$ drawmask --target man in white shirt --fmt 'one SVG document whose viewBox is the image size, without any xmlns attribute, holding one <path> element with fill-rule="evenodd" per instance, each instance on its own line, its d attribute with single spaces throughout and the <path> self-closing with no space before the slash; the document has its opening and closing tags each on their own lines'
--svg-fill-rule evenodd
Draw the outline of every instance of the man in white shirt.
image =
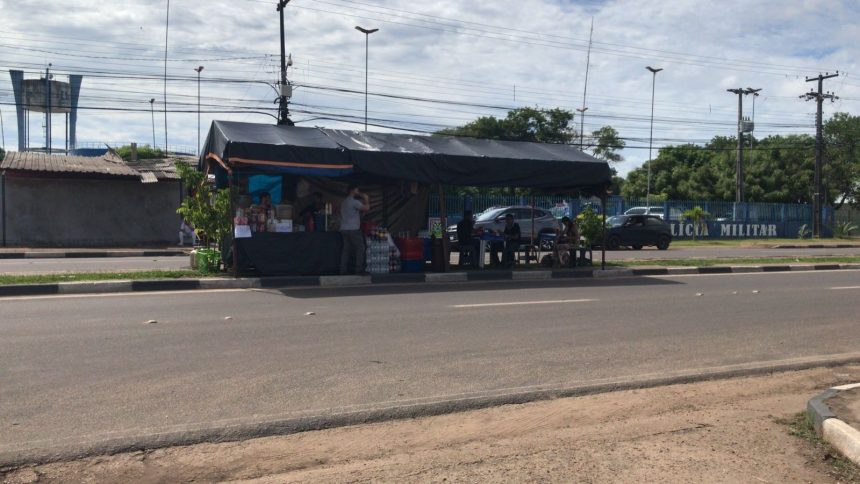
<svg viewBox="0 0 860 484">
<path fill-rule="evenodd" d="M 341 259 L 340 274 L 344 275 L 348 273 L 348 265 L 351 253 L 355 258 L 355 274 L 365 274 L 365 249 L 364 238 L 360 230 L 361 214 L 369 210 L 369 202 L 367 194 L 360 193 L 358 186 L 351 183 L 348 187 L 348 193 L 341 206 L 340 232 L 342 236 L 343 244 Z"/>
</svg>

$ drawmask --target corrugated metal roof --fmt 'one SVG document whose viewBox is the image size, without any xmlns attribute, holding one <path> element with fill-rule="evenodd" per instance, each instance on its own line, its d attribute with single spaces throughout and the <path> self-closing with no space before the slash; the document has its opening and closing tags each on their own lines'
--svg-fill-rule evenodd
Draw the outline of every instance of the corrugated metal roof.
<svg viewBox="0 0 860 484">
<path fill-rule="evenodd" d="M 58 156 L 35 152 L 7 152 L 5 158 L 0 164 L 0 170 L 8 170 L 63 174 L 91 174 L 95 175 L 139 178 L 144 182 L 148 182 L 160 180 L 179 180 L 175 170 L 175 160 L 141 160 L 134 162 L 124 162 L 112 157 Z"/>
<path fill-rule="evenodd" d="M 146 171 L 142 171 L 141 173 L 140 171 L 141 182 L 144 183 L 157 183 L 158 179 L 154 173 Z"/>
</svg>

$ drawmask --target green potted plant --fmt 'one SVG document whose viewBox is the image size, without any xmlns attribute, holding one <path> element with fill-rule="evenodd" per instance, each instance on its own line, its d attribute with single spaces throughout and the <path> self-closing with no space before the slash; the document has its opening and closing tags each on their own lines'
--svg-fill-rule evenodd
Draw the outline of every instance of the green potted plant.
<svg viewBox="0 0 860 484">
<path fill-rule="evenodd" d="M 193 228 L 203 247 L 197 250 L 197 267 L 202 272 L 216 272 L 220 269 L 222 244 L 229 239 L 230 231 L 232 227 L 230 216 L 231 198 L 229 189 L 217 189 L 207 182 L 203 174 L 185 162 L 176 162 L 177 172 L 184 184 L 189 189 L 189 193 L 183 200 L 177 211 Z"/>
<path fill-rule="evenodd" d="M 602 242 L 603 227 L 602 226 L 601 216 L 588 205 L 576 217 L 576 222 L 579 228 L 580 235 L 585 238 L 586 247 L 592 247 Z"/>
</svg>

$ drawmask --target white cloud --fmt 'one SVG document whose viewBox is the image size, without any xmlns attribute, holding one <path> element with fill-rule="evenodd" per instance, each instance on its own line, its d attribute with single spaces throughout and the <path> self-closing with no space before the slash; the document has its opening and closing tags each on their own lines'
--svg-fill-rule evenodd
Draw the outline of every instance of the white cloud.
<svg viewBox="0 0 860 484">
<path fill-rule="evenodd" d="M 826 3 L 799 1 L 719 2 L 614 0 L 600 3 L 541 0 L 498 0 L 491 2 L 443 0 L 420 5 L 404 0 L 292 0 L 286 10 L 286 43 L 296 62 L 289 75 L 294 83 L 360 91 L 364 89 L 364 38 L 353 26 L 380 27 L 370 38 L 370 91 L 480 105 L 581 108 L 589 22 L 594 15 L 594 46 L 589 74 L 586 130 L 610 123 L 628 140 L 623 173 L 646 159 L 649 127 L 651 76 L 645 65 L 664 67 L 656 79 L 654 146 L 734 134 L 737 99 L 725 89 L 750 86 L 764 88 L 756 103 L 758 135 L 811 132 L 813 105 L 797 98 L 810 87 L 803 76 L 836 69 L 846 74 L 826 84 L 842 98 L 826 112 L 855 110 L 860 84 L 854 77 L 858 48 L 858 7 L 850 0 Z M 84 73 L 81 106 L 125 108 L 136 112 L 81 110 L 78 128 L 79 140 L 151 142 L 150 97 L 161 107 L 162 83 L 159 79 L 99 78 L 94 75 L 159 76 L 163 69 L 165 1 L 32 1 L 0 2 L 5 19 L 0 31 L 0 67 L 25 69 L 32 77 L 50 61 L 57 71 Z M 171 1 L 168 75 L 189 78 L 168 83 L 169 109 L 189 112 L 168 114 L 170 144 L 196 147 L 196 65 L 204 65 L 202 90 L 204 110 L 266 109 L 273 107 L 274 92 L 264 84 L 213 82 L 215 78 L 275 82 L 278 75 L 278 20 L 274 1 L 239 0 Z M 368 115 L 382 124 L 428 130 L 461 124 L 482 114 L 505 115 L 502 111 L 467 105 L 429 103 L 371 96 Z M 363 118 L 363 95 L 299 87 L 293 99 L 294 119 L 318 118 L 326 113 Z M 271 118 L 257 114 L 203 113 L 204 132 L 212 118 L 270 122 Z M 6 147 L 15 147 L 14 109 L 3 103 Z M 7 74 L 0 75 L 0 103 L 12 102 L 9 79 Z M 358 128 L 358 124 L 316 119 L 308 124 Z M 164 143 L 163 117 L 156 112 L 156 142 Z M 31 141 L 41 145 L 40 123 L 31 119 Z M 419 10 L 425 17 L 404 13 Z"/>
</svg>

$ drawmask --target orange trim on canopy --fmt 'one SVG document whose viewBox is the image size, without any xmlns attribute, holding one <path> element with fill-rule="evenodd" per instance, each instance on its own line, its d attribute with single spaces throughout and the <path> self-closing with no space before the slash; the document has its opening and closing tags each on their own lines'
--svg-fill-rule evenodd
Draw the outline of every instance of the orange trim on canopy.
<svg viewBox="0 0 860 484">
<path fill-rule="evenodd" d="M 207 159 L 212 159 L 219 163 L 228 173 L 232 174 L 232 170 L 231 169 L 217 154 L 210 152 L 207 155 Z"/>
<path fill-rule="evenodd" d="M 283 162 L 263 160 L 244 159 L 244 158 L 231 157 L 230 160 L 235 163 L 258 165 L 285 166 L 304 168 L 336 169 L 353 169 L 353 164 L 313 164 L 289 162 Z"/>
</svg>

